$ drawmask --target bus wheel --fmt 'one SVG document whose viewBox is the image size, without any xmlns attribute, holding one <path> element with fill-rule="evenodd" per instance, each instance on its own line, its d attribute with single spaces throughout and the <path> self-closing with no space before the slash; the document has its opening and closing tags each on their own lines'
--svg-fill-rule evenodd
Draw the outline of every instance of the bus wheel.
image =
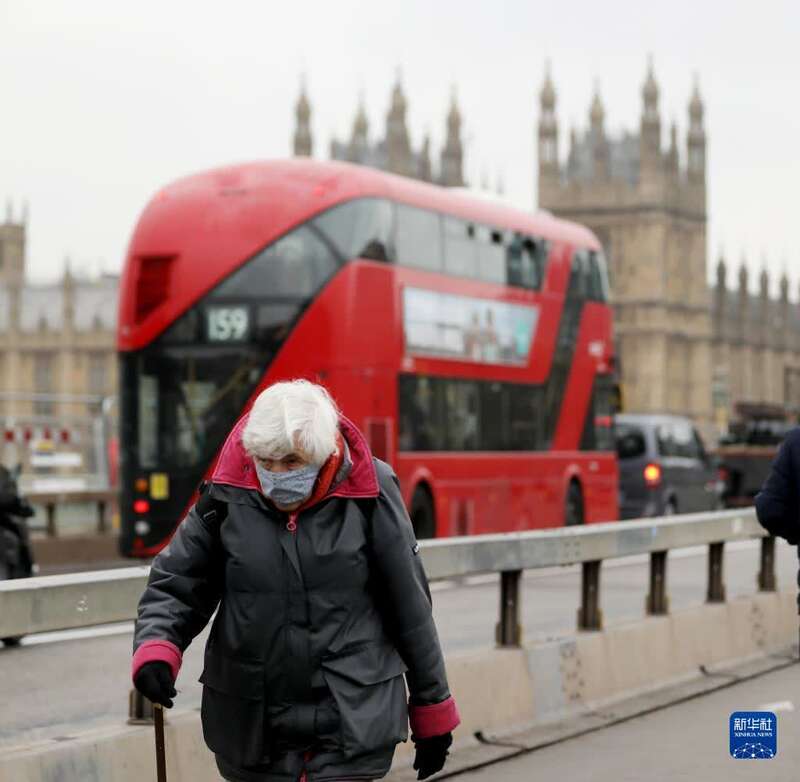
<svg viewBox="0 0 800 782">
<path fill-rule="evenodd" d="M 576 480 L 572 480 L 569 485 L 566 496 L 565 511 L 565 526 L 583 525 L 584 521 L 584 504 L 581 486 Z"/>
<path fill-rule="evenodd" d="M 433 506 L 432 498 L 429 490 L 422 486 L 418 486 L 414 493 L 411 504 L 410 516 L 415 534 L 417 539 L 435 538 L 435 516 Z"/>
</svg>

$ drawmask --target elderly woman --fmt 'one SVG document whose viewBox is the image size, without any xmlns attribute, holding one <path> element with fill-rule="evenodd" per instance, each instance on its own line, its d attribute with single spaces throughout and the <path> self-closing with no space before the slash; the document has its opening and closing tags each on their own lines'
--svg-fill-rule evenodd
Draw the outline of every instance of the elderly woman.
<svg viewBox="0 0 800 782">
<path fill-rule="evenodd" d="M 202 708 L 203 734 L 224 779 L 237 782 L 372 780 L 387 775 L 397 743 L 407 739 L 409 720 L 420 780 L 442 769 L 459 717 L 449 690 L 418 546 L 392 469 L 372 456 L 362 434 L 338 410 L 325 388 L 299 379 L 267 387 L 229 435 L 209 483 L 167 547 L 155 560 L 139 607 L 134 639 L 133 680 L 138 690 L 155 703 L 171 707 L 183 651 L 216 612 L 205 651 Z"/>
</svg>

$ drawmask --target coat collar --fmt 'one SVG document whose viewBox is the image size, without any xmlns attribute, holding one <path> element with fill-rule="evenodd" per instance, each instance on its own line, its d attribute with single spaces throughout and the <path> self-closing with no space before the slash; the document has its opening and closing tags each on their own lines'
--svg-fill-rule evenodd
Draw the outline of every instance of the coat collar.
<svg viewBox="0 0 800 782">
<path fill-rule="evenodd" d="M 349 456 L 350 468 L 345 477 L 340 480 L 333 480 L 325 497 L 341 497 L 364 498 L 379 496 L 379 489 L 377 475 L 369 447 L 363 435 L 355 425 L 344 416 L 340 414 L 339 423 L 339 431 L 347 447 L 346 451 Z M 246 413 L 237 422 L 225 441 L 211 475 L 211 483 L 260 492 L 260 486 L 253 461 L 245 452 L 240 438 L 250 413 Z"/>
</svg>

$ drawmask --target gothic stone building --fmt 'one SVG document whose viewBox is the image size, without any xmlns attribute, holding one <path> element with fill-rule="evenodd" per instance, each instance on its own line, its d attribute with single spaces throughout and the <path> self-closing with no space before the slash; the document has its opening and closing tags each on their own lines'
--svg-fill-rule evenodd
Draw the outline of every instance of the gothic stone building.
<svg viewBox="0 0 800 782">
<path fill-rule="evenodd" d="M 67 266 L 61 281 L 49 284 L 32 284 L 26 281 L 25 270 L 26 225 L 24 219 L 14 220 L 10 208 L 4 223 L 0 224 L 0 424 L 20 419 L 58 420 L 90 415 L 97 411 L 97 406 L 63 401 L 70 396 L 106 397 L 115 395 L 117 387 L 116 354 L 116 319 L 118 278 L 109 274 L 93 280 L 75 278 Z M 33 394 L 44 394 L 52 398 L 35 398 Z M 3 432 L 0 425 L 0 436 L 11 437 Z"/>
<path fill-rule="evenodd" d="M 747 266 L 744 259 L 739 267 L 736 289 L 729 289 L 727 282 L 727 263 L 720 257 L 716 271 L 716 280 L 712 294 L 713 352 L 713 397 L 716 420 L 720 429 L 725 429 L 733 403 L 744 401 L 782 405 L 794 415 L 800 415 L 800 308 L 789 300 L 789 281 L 785 272 L 780 277 L 778 298 L 771 298 L 769 280 L 766 270 L 761 271 L 757 293 L 750 293 Z"/>
<path fill-rule="evenodd" d="M 642 110 L 639 132 L 613 137 L 606 132 L 604 107 L 596 90 L 589 112 L 589 129 L 579 135 L 572 129 L 565 165 L 558 158 L 559 127 L 556 115 L 556 93 L 548 72 L 540 94 L 539 147 L 539 206 L 587 225 L 598 235 L 608 256 L 624 409 L 639 412 L 668 412 L 691 415 L 711 437 L 725 430 L 737 402 L 773 402 L 800 410 L 800 314 L 788 300 L 788 280 L 783 276 L 778 300 L 771 300 L 766 272 L 761 273 L 759 294 L 749 294 L 746 265 L 741 266 L 737 291 L 728 291 L 725 262 L 720 262 L 714 287 L 707 284 L 706 239 L 707 209 L 706 180 L 706 139 L 703 122 L 704 107 L 696 85 L 688 105 L 688 131 L 683 152 L 679 148 L 677 127 L 671 124 L 668 149 L 663 149 L 658 87 L 651 62 L 642 91 Z"/>
<path fill-rule="evenodd" d="M 385 138 L 372 142 L 369 138 L 369 125 L 363 101 L 359 101 L 349 141 L 332 140 L 330 146 L 330 158 L 365 165 L 398 174 L 448 186 L 463 186 L 463 148 L 461 138 L 461 117 L 454 92 L 447 118 L 446 139 L 440 154 L 438 170 L 432 166 L 429 137 L 425 138 L 419 150 L 413 150 L 406 122 L 407 103 L 399 78 L 392 90 L 389 110 L 386 114 Z M 310 125 L 311 119 L 311 107 L 303 85 L 295 110 L 296 128 L 293 140 L 293 151 L 295 156 L 311 156 L 313 152 L 313 138 Z"/>
</svg>

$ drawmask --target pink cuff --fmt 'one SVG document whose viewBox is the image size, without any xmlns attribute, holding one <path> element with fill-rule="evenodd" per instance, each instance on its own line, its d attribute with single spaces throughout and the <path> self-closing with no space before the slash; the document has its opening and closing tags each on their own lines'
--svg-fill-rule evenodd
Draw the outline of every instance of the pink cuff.
<svg viewBox="0 0 800 782">
<path fill-rule="evenodd" d="M 166 662 L 170 667 L 173 679 L 177 679 L 182 660 L 182 653 L 176 645 L 166 640 L 150 640 L 141 644 L 133 655 L 132 664 L 132 679 L 134 679 L 144 664 L 156 661 Z"/>
<path fill-rule="evenodd" d="M 445 734 L 451 731 L 460 724 L 460 717 L 454 699 L 450 697 L 438 704 L 423 706 L 409 704 L 409 716 L 411 731 L 416 738 L 427 738 Z"/>
</svg>

